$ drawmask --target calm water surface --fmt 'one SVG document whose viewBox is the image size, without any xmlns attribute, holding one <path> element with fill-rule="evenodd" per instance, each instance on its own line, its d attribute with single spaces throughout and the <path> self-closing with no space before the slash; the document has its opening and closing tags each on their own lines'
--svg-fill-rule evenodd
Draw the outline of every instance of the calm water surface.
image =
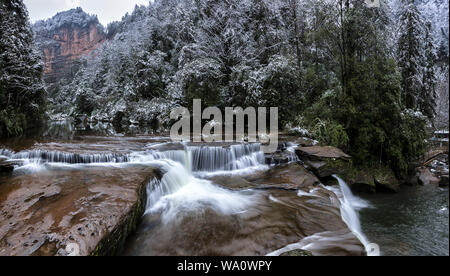
<svg viewBox="0 0 450 276">
<path fill-rule="evenodd" d="M 370 241 L 376 243 L 380 246 L 382 255 L 393 256 L 405 255 L 412 256 L 449 256 L 449 190 L 431 186 L 403 187 L 401 192 L 397 194 L 378 194 L 365 197 L 375 208 L 363 209 L 360 213 L 360 218 L 364 234 L 367 236 Z"/>
</svg>

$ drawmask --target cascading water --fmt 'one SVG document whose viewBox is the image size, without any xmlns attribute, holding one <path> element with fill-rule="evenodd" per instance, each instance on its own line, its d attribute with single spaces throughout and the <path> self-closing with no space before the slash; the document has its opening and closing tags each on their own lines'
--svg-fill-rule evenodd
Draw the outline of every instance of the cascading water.
<svg viewBox="0 0 450 276">
<path fill-rule="evenodd" d="M 243 212 L 247 206 L 256 200 L 255 195 L 251 195 L 241 192 L 230 191 L 214 185 L 211 181 L 195 177 L 192 172 L 198 171 L 215 172 L 228 172 L 263 165 L 264 157 L 258 145 L 233 145 L 228 148 L 212 147 L 186 147 L 185 151 L 177 151 L 159 152 L 148 155 L 142 155 L 131 158 L 130 162 L 144 162 L 149 159 L 167 159 L 161 169 L 166 172 L 162 179 L 152 181 L 147 187 L 147 193 L 148 197 L 146 210 L 146 214 L 161 213 L 165 222 L 173 220 L 180 216 L 184 213 L 200 209 L 206 206 L 213 209 L 222 214 L 229 214 Z"/>
<path fill-rule="evenodd" d="M 341 211 L 342 218 L 349 228 L 361 242 L 365 247 L 368 254 L 370 256 L 372 252 L 370 247 L 370 243 L 362 232 L 361 225 L 357 211 L 359 209 L 365 208 L 369 207 L 369 204 L 363 200 L 353 195 L 349 187 L 345 181 L 336 175 L 332 176 L 338 181 L 340 188 L 340 192 L 330 188 L 329 189 L 333 191 L 337 194 L 340 201 Z"/>
<path fill-rule="evenodd" d="M 233 171 L 256 166 L 264 165 L 265 160 L 259 144 L 243 144 L 239 145 L 232 145 L 228 148 L 220 147 L 203 147 L 185 146 L 185 150 L 175 150 L 163 151 L 151 150 L 126 154 L 103 153 L 97 154 L 82 154 L 53 151 L 37 150 L 26 151 L 15 153 L 6 149 L 0 149 L 0 156 L 4 156 L 10 159 L 27 161 L 35 163 L 53 163 L 76 164 L 115 163 L 139 163 L 166 159 L 181 163 L 188 171 L 199 172 Z"/>
<path fill-rule="evenodd" d="M 154 149 L 125 155 L 113 154 L 82 154 L 37 150 L 25 151 L 17 153 L 7 150 L 1 150 L 0 153 L 10 159 L 23 161 L 23 165 L 16 170 L 34 172 L 51 168 L 78 168 L 82 166 L 104 166 L 121 167 L 137 165 L 144 165 L 158 168 L 164 173 L 161 180 L 152 180 L 147 187 L 147 208 L 146 213 L 157 212 L 162 212 L 167 219 L 176 217 L 178 213 L 194 209 L 205 204 L 222 213 L 242 212 L 251 201 L 249 197 L 239 192 L 230 191 L 212 184 L 209 180 L 202 179 L 195 177 L 194 172 L 203 175 L 235 172 L 241 170 L 249 169 L 250 172 L 261 167 L 265 167 L 265 160 L 259 144 L 240 144 L 227 147 L 193 146 L 184 146 L 185 150 L 177 150 L 159 151 Z"/>
<path fill-rule="evenodd" d="M 188 147 L 187 150 L 192 153 L 192 166 L 194 171 L 199 172 L 234 171 L 232 170 L 237 170 L 264 164 L 264 154 L 261 152 L 259 144 L 244 144 L 242 145 L 232 145 L 228 148 L 218 147 Z"/>
<path fill-rule="evenodd" d="M 55 152 L 39 150 L 26 151 L 17 153 L 14 153 L 8 150 L 0 150 L 0 154 L 7 157 L 11 159 L 20 160 L 30 160 L 38 161 L 42 163 L 56 163 L 79 164 L 104 163 L 121 163 L 128 162 L 128 158 L 126 155 L 114 154 L 80 154 L 60 152 Z"/>
</svg>

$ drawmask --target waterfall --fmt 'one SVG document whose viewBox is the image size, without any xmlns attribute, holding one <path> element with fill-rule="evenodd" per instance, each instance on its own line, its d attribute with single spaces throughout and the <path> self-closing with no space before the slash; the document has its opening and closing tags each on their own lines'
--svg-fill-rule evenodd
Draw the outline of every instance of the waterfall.
<svg viewBox="0 0 450 276">
<path fill-rule="evenodd" d="M 232 145 L 228 148 L 220 147 L 189 147 L 186 149 L 192 153 L 192 165 L 193 171 L 200 172 L 232 171 L 260 165 L 264 163 L 264 155 L 260 149 L 260 144 L 241 144 L 239 145 Z"/>
<path fill-rule="evenodd" d="M 78 164 L 105 163 L 121 163 L 128 162 L 128 158 L 126 155 L 114 154 L 115 153 L 107 154 L 81 154 L 61 152 L 55 152 L 39 150 L 25 151 L 17 153 L 12 152 L 7 150 L 1 150 L 0 154 L 8 157 L 11 159 L 27 160 L 31 160 L 38 161 L 44 163 L 55 163 Z"/>
<path fill-rule="evenodd" d="M 33 150 L 15 153 L 5 149 L 0 149 L 0 156 L 4 156 L 10 159 L 21 160 L 25 160 L 31 163 L 41 164 L 46 163 L 80 164 L 129 163 L 143 163 L 158 160 L 171 160 L 182 164 L 188 171 L 197 172 L 233 171 L 263 165 L 265 164 L 264 154 L 260 149 L 260 144 L 240 144 L 227 147 L 217 147 L 205 146 L 199 147 L 189 146 L 185 146 L 185 150 L 160 151 L 152 149 L 150 150 L 128 154 L 103 153 L 93 154 L 84 154 L 61 152 L 57 151 Z"/>
<path fill-rule="evenodd" d="M 258 200 L 258 195 L 255 193 L 228 190 L 217 186 L 208 180 L 196 178 L 189 169 L 180 163 L 167 160 L 162 160 L 162 170 L 166 171 L 161 180 L 152 180 L 147 186 L 147 202 L 145 214 L 149 214 L 156 213 L 161 214 L 162 222 L 167 223 L 182 218 L 184 214 L 210 208 L 221 214 L 228 215 L 245 212 L 248 207 Z"/>
<path fill-rule="evenodd" d="M 353 195 L 350 188 L 345 181 L 336 175 L 332 175 L 339 183 L 340 189 L 340 193 L 336 192 L 340 200 L 341 214 L 343 221 L 347 224 L 349 228 L 361 242 L 365 247 L 368 254 L 370 256 L 372 251 L 371 250 L 372 245 L 365 236 L 362 232 L 361 225 L 358 214 L 356 210 L 369 207 L 369 204 L 363 200 Z"/>
</svg>

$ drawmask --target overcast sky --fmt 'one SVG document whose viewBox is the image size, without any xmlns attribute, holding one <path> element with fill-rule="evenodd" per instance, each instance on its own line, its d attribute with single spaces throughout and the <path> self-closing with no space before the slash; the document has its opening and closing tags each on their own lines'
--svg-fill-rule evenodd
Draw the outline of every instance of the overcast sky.
<svg viewBox="0 0 450 276">
<path fill-rule="evenodd" d="M 128 12 L 132 12 L 136 4 L 148 4 L 149 0 L 24 0 L 29 12 L 31 22 L 35 22 L 38 20 L 50 18 L 58 12 L 67 10 L 72 8 L 81 7 L 86 13 L 99 15 L 98 16 L 99 21 L 105 26 L 110 22 L 119 20 Z"/>
</svg>

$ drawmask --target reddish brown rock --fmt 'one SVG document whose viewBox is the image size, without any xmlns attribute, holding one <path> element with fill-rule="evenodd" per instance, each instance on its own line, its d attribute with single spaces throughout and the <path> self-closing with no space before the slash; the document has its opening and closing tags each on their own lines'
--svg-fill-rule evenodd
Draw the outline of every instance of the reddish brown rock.
<svg viewBox="0 0 450 276">
<path fill-rule="evenodd" d="M 79 255 L 113 255 L 119 253 L 127 236 L 133 231 L 142 215 L 145 207 L 146 197 L 145 188 L 150 179 L 156 175 L 152 169 L 146 168 L 91 168 L 82 170 L 41 172 L 36 174 L 4 177 L 0 179 L 4 184 L 0 186 L 0 255 L 6 256 L 15 255 L 67 255 L 66 249 L 69 244 L 76 244 L 79 248 Z"/>
<path fill-rule="evenodd" d="M 71 75 L 74 63 L 78 59 L 89 54 L 96 49 L 106 41 L 107 37 L 101 25 L 96 17 L 87 14 L 79 8 L 59 13 L 49 20 L 37 22 L 34 27 L 36 35 L 36 39 L 44 55 L 45 67 L 44 73 L 46 82 L 50 84 L 54 84 L 60 80 Z"/>
<path fill-rule="evenodd" d="M 83 56 L 87 55 L 91 52 L 99 47 L 106 39 L 105 34 L 99 29 L 97 25 L 93 24 L 86 28 L 70 27 L 66 27 L 56 30 L 52 38 L 55 43 L 53 43 L 43 49 L 45 60 L 45 78 L 50 84 L 58 81 L 70 72 L 73 62 Z"/>
</svg>

